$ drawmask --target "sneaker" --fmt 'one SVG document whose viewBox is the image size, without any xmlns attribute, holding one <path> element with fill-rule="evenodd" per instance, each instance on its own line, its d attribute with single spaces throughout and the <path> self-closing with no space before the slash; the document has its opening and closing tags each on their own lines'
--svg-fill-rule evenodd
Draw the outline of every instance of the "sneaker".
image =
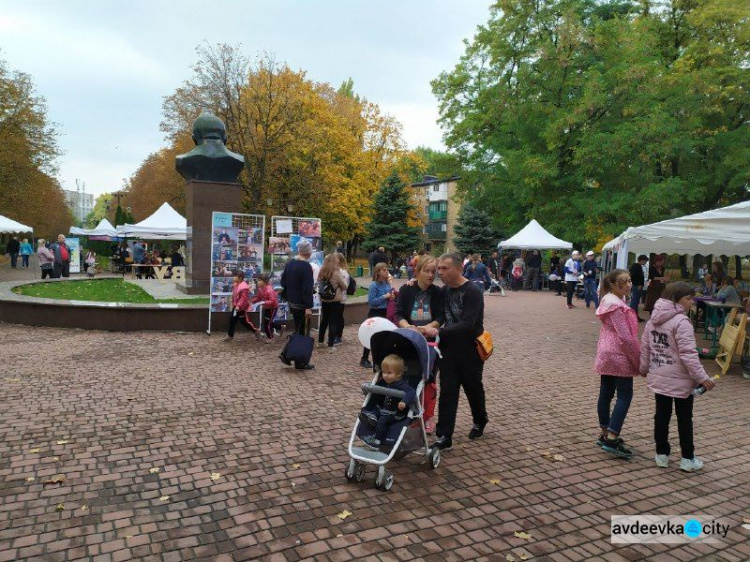
<svg viewBox="0 0 750 562">
<path fill-rule="evenodd" d="M 324 342 L 319 341 L 316 345 L 317 348 L 322 348 L 327 346 L 328 345 Z"/>
<path fill-rule="evenodd" d="M 486 423 L 482 424 L 477 424 L 475 423 L 470 431 L 469 436 L 470 439 L 474 440 L 482 437 L 483 433 Z"/>
<path fill-rule="evenodd" d="M 605 442 L 605 436 L 600 434 L 598 438 L 597 437 L 596 445 L 602 448 Z M 623 439 L 619 437 L 618 437 L 611 441 L 613 441 L 617 443 L 624 443 Z"/>
<path fill-rule="evenodd" d="M 364 359 L 360 361 L 360 366 L 364 368 L 370 369 L 374 368 L 373 367 L 372 363 L 368 360 Z"/>
<path fill-rule="evenodd" d="M 364 437 L 363 436 L 362 440 L 366 445 L 369 448 L 373 450 L 379 450 L 381 444 L 380 440 L 376 439 L 373 435 L 368 435 Z"/>
<path fill-rule="evenodd" d="M 567 305 L 567 308 L 570 309 L 576 308 L 576 306 L 571 304 L 572 305 Z"/>
<path fill-rule="evenodd" d="M 425 421 L 425 430 L 428 435 L 432 435 L 433 434 L 435 429 L 435 425 L 431 418 L 430 420 Z"/>
<path fill-rule="evenodd" d="M 661 454 L 657 454 L 654 459 L 657 466 L 657 467 L 666 468 L 669 466 L 669 459 L 668 455 Z"/>
<path fill-rule="evenodd" d="M 329 346 L 328 349 L 328 353 L 334 353 L 336 350 L 336 348 L 332 346 Z"/>
<path fill-rule="evenodd" d="M 433 447 L 439 449 L 442 451 L 452 450 L 452 438 L 443 436 L 438 438 L 433 444 Z"/>
<path fill-rule="evenodd" d="M 229 336 L 226 337 L 221 340 L 221 341 L 225 343 L 230 342 L 231 342 L 235 339 L 233 337 Z"/>
<path fill-rule="evenodd" d="M 335 338 L 333 342 L 333 345 L 336 346 L 341 345 L 343 342 L 341 338 Z"/>
<path fill-rule="evenodd" d="M 632 450 L 626 447 L 622 442 L 618 443 L 617 440 L 610 440 L 604 437 L 604 443 L 601 449 L 617 457 L 622 458 L 631 458 L 634 454 Z"/>
<path fill-rule="evenodd" d="M 299 367 L 295 367 L 296 370 L 312 370 L 315 368 L 313 364 L 306 364 L 306 365 Z"/>
<path fill-rule="evenodd" d="M 360 422 L 369 427 L 374 428 L 377 426 L 377 418 L 374 413 L 367 411 L 360 411 L 358 418 Z"/>
<path fill-rule="evenodd" d="M 687 472 L 692 472 L 700 470 L 703 466 L 703 462 L 696 457 L 691 459 L 682 458 L 680 464 L 680 470 Z"/>
</svg>

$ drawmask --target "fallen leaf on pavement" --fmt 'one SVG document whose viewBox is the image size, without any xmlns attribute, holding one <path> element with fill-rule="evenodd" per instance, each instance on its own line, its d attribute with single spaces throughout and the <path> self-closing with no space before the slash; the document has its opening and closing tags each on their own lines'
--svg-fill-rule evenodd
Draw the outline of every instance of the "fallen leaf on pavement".
<svg viewBox="0 0 750 562">
<path fill-rule="evenodd" d="M 56 476 L 52 478 L 47 480 L 43 480 L 43 485 L 46 485 L 61 484 L 64 482 L 65 478 L 62 476 Z"/>
<path fill-rule="evenodd" d="M 530 540 L 532 539 L 532 535 L 528 533 L 521 531 L 523 532 L 515 532 L 514 535 L 516 538 L 520 538 L 526 540 Z"/>
<path fill-rule="evenodd" d="M 489 480 L 490 485 L 491 484 L 498 485 L 501 483 L 501 480 L 499 479 L 493 479 Z"/>
<path fill-rule="evenodd" d="M 67 440 L 59 440 L 55 443 L 57 443 L 57 445 L 62 445 L 69 444 L 69 441 Z"/>
<path fill-rule="evenodd" d="M 292 465 L 293 470 L 294 469 L 298 469 L 300 468 L 300 464 L 298 463 L 296 463 Z"/>
<path fill-rule="evenodd" d="M 52 457 L 52 459 L 54 462 L 59 461 L 60 457 L 58 456 L 54 456 L 56 457 Z"/>
<path fill-rule="evenodd" d="M 193 356 L 194 354 L 194 352 L 190 352 L 189 351 L 188 356 Z"/>
<path fill-rule="evenodd" d="M 160 472 L 160 468 L 158 467 L 152 467 L 154 468 L 150 468 L 149 471 L 150 474 L 155 474 Z"/>
<path fill-rule="evenodd" d="M 212 481 L 214 481 L 218 480 L 221 476 L 221 474 L 217 472 L 213 473 L 212 472 L 210 477 Z"/>
<path fill-rule="evenodd" d="M 38 448 L 34 448 L 29 450 L 30 453 L 39 453 L 40 449 Z"/>
<path fill-rule="evenodd" d="M 750 524 L 750 518 L 743 518 L 743 523 Z"/>
<path fill-rule="evenodd" d="M 80 508 L 81 511 L 86 511 L 88 509 L 86 505 L 82 505 Z"/>
<path fill-rule="evenodd" d="M 564 461 L 565 459 L 565 457 L 563 455 L 559 454 L 555 454 L 552 458 L 556 461 Z"/>
<path fill-rule="evenodd" d="M 56 505 L 56 509 L 57 511 L 61 511 L 65 510 L 65 505 L 62 503 L 60 503 Z"/>
<path fill-rule="evenodd" d="M 528 559 L 528 557 L 525 553 L 521 553 L 523 554 L 520 554 L 520 559 L 524 561 Z"/>
<path fill-rule="evenodd" d="M 164 495 L 159 498 L 162 501 L 168 501 L 170 498 L 170 496 L 168 495 Z"/>
<path fill-rule="evenodd" d="M 531 446 L 526 446 L 525 449 L 527 452 L 530 452 L 534 450 L 535 449 Z"/>
<path fill-rule="evenodd" d="M 27 477 L 26 480 L 28 482 L 33 482 L 35 479 L 35 477 Z"/>
<path fill-rule="evenodd" d="M 510 554 L 506 556 L 506 561 L 509 562 L 515 562 L 515 558 L 511 555 Z"/>
<path fill-rule="evenodd" d="M 337 515 L 342 520 L 343 520 L 352 515 L 352 512 L 348 511 L 349 510 L 345 510 Z"/>
</svg>

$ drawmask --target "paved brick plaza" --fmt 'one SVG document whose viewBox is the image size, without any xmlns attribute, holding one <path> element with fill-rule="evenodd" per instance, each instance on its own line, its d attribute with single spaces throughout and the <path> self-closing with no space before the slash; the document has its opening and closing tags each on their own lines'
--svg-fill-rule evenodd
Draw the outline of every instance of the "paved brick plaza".
<svg viewBox="0 0 750 562">
<path fill-rule="evenodd" d="M 218 334 L 122 334 L 0 325 L 0 560 L 314 560 L 665 560 L 750 560 L 750 544 L 741 520 L 750 516 L 750 384 L 735 365 L 715 391 L 695 402 L 696 451 L 706 462 L 704 472 L 692 475 L 654 467 L 651 437 L 652 397 L 640 380 L 623 434 L 638 451 L 632 462 L 613 459 L 595 447 L 598 380 L 591 368 L 598 330 L 593 311 L 565 309 L 565 300 L 550 293 L 517 293 L 505 298 L 487 297 L 486 324 L 495 337 L 497 352 L 484 369 L 491 422 L 482 441 L 468 442 L 469 409 L 462 399 L 454 450 L 445 454 L 441 466 L 434 472 L 415 455 L 393 465 L 396 477 L 391 493 L 376 491 L 371 478 L 358 485 L 344 479 L 346 445 L 361 399 L 358 385 L 368 377 L 357 365 L 360 351 L 354 326 L 345 331 L 346 343 L 333 354 L 315 352 L 316 371 L 301 373 L 282 366 L 276 358 L 280 346 L 256 342 L 242 331 L 234 344 L 222 344 Z M 613 548 L 609 540 L 610 514 L 703 514 L 730 519 L 734 525 L 721 546 L 672 547 L 656 545 Z M 673 434 L 673 466 L 678 457 L 677 437 Z M 513 536 L 519 530 L 531 534 L 530 540 Z"/>
</svg>

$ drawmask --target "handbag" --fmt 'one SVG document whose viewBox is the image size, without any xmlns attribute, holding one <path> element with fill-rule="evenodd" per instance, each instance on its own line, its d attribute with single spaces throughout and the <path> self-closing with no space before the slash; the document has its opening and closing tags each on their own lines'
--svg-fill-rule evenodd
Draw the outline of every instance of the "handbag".
<svg viewBox="0 0 750 562">
<path fill-rule="evenodd" d="M 354 277 L 350 275 L 350 277 L 346 292 L 347 295 L 353 295 L 355 294 L 357 289 L 357 285 L 356 281 Z"/>
<path fill-rule="evenodd" d="M 475 339 L 475 343 L 480 357 L 482 361 L 486 361 L 493 353 L 493 343 L 491 333 L 485 330 L 479 337 Z"/>
</svg>

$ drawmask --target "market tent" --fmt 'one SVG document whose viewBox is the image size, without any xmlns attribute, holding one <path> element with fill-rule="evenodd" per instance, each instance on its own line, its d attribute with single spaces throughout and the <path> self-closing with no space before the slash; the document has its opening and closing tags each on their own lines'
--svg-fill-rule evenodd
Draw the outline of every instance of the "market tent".
<svg viewBox="0 0 750 562">
<path fill-rule="evenodd" d="M 94 229 L 86 229 L 74 227 L 71 227 L 69 233 L 73 235 L 86 236 L 99 236 L 116 237 L 117 233 L 115 227 L 104 217 Z"/>
<path fill-rule="evenodd" d="M 136 237 L 150 239 L 162 239 L 187 240 L 187 220 L 175 211 L 169 204 L 165 202 L 152 215 L 135 225 L 127 224 L 117 227 L 117 236 L 124 237 Z"/>
<path fill-rule="evenodd" d="M 617 267 L 623 268 L 627 267 L 628 252 L 637 254 L 653 252 L 684 255 L 750 255 L 750 200 L 726 207 L 637 227 L 630 227 L 618 237 L 603 245 L 604 252 L 617 252 Z"/>
<path fill-rule="evenodd" d="M 18 233 L 33 232 L 32 228 L 22 224 L 7 217 L 0 215 L 0 233 Z"/>
<path fill-rule="evenodd" d="M 512 237 L 498 244 L 498 249 L 518 249 L 522 250 L 545 249 L 572 249 L 572 244 L 563 240 L 558 239 L 546 230 L 534 219 L 533 219 L 520 231 Z"/>
</svg>

